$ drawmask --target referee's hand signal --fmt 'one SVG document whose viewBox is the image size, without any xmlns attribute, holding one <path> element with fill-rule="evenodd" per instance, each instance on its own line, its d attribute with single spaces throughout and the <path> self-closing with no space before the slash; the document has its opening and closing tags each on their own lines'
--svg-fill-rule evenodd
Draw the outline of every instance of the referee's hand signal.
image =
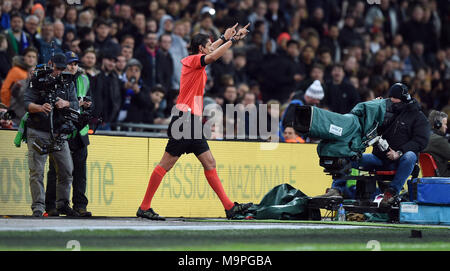
<svg viewBox="0 0 450 271">
<path fill-rule="evenodd" d="M 238 40 L 245 38 L 246 35 L 250 32 L 247 28 L 249 27 L 250 23 L 248 23 L 248 24 L 239 30 L 234 37 L 237 41 Z"/>
<path fill-rule="evenodd" d="M 238 25 L 238 24 L 237 22 L 234 26 L 227 29 L 226 30 L 224 34 L 225 39 L 228 40 L 234 36 L 235 36 L 236 32 L 236 28 Z"/>
</svg>

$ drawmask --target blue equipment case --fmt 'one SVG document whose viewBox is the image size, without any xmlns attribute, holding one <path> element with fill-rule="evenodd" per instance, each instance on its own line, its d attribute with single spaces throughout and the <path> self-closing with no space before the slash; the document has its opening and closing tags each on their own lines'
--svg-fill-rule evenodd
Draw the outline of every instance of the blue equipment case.
<svg viewBox="0 0 450 271">
<path fill-rule="evenodd" d="M 408 181 L 408 189 L 410 201 L 420 204 L 441 205 L 450 205 L 450 178 L 438 177 L 429 177 L 425 178 L 416 178 Z"/>
<path fill-rule="evenodd" d="M 400 223 L 423 224 L 435 224 L 450 225 L 450 206 L 419 205 L 413 202 L 400 202 L 400 214 L 399 219 Z"/>
</svg>

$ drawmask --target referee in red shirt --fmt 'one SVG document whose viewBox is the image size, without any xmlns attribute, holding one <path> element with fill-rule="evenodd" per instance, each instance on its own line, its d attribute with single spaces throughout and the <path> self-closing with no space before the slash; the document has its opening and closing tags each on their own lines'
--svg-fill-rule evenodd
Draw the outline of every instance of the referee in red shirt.
<svg viewBox="0 0 450 271">
<path fill-rule="evenodd" d="M 165 220 L 165 218 L 157 214 L 151 207 L 151 201 L 164 176 L 174 165 L 182 154 L 194 153 L 203 166 L 206 179 L 221 201 L 225 209 L 226 217 L 231 220 L 236 214 L 242 214 L 252 205 L 251 203 L 241 204 L 231 201 L 226 194 L 216 171 L 216 162 L 203 135 L 202 126 L 203 97 L 205 85 L 207 80 L 206 65 L 213 63 L 221 57 L 234 44 L 239 40 L 245 38 L 248 32 L 248 24 L 236 32 L 237 23 L 232 27 L 227 29 L 220 39 L 212 43 L 208 35 L 202 34 L 196 34 L 191 41 L 191 55 L 181 60 L 182 68 L 180 82 L 180 91 L 176 105 L 179 114 L 173 116 L 168 129 L 169 140 L 162 158 L 160 162 L 154 169 L 151 175 L 147 189 L 143 200 L 137 212 L 136 216 L 153 220 Z"/>
</svg>

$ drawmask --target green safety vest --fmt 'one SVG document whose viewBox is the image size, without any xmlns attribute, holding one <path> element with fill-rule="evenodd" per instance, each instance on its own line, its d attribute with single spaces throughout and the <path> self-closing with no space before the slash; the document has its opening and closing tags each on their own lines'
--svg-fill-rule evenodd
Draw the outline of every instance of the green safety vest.
<svg viewBox="0 0 450 271">
<path fill-rule="evenodd" d="M 16 147 L 20 147 L 22 141 L 26 142 L 26 137 L 25 132 L 26 126 L 26 122 L 29 116 L 29 114 L 27 111 L 24 116 L 23 116 L 19 125 L 18 131 L 16 134 L 14 141 L 14 143 Z"/>
<path fill-rule="evenodd" d="M 80 98 L 85 97 L 89 89 L 90 83 L 88 77 L 84 74 L 82 74 L 77 77 L 76 81 L 77 97 Z M 81 136 L 88 134 L 89 129 L 89 125 L 87 125 L 79 132 Z M 75 136 L 77 131 L 74 131 L 73 137 L 74 136 Z M 79 109 L 82 110 L 82 108 Z"/>
</svg>

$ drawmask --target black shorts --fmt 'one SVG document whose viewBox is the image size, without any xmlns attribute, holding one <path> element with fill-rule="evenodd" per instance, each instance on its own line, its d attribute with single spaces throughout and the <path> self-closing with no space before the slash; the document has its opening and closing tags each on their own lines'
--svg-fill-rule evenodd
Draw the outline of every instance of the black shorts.
<svg viewBox="0 0 450 271">
<path fill-rule="evenodd" d="M 197 156 L 209 150 L 209 146 L 203 134 L 203 128 L 202 121 L 201 117 L 196 116 L 192 114 L 186 113 L 180 113 L 180 115 L 176 115 L 172 117 L 171 121 L 168 127 L 168 134 L 169 140 L 166 146 L 165 151 L 174 156 L 180 157 L 182 154 L 186 154 L 193 153 Z M 177 130 L 175 127 L 177 134 L 172 134 L 172 127 L 175 121 L 179 120 L 176 124 L 181 124 Z"/>
</svg>

